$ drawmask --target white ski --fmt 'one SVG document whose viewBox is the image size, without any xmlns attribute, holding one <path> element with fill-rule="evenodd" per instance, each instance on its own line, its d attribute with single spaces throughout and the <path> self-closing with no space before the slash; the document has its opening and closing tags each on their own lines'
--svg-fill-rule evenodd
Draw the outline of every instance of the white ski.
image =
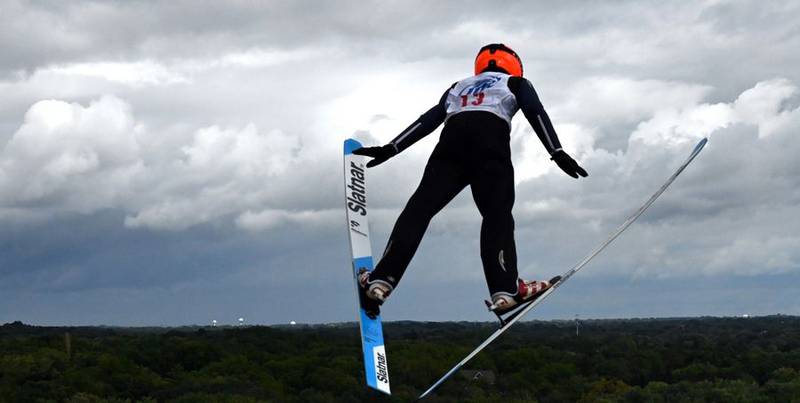
<svg viewBox="0 0 800 403">
<path fill-rule="evenodd" d="M 344 172 L 345 204 L 351 253 L 353 274 L 356 288 L 356 293 L 359 309 L 359 319 L 366 378 L 367 383 L 370 387 L 391 395 L 389 380 L 388 369 L 380 315 L 370 318 L 361 306 L 359 295 L 358 275 L 361 270 L 373 271 L 373 262 L 369 234 L 367 207 L 365 157 L 352 154 L 353 150 L 360 148 L 361 144 L 357 140 L 349 139 L 344 142 Z"/>
<path fill-rule="evenodd" d="M 526 314 L 540 303 L 548 296 L 563 284 L 590 261 L 632 224 L 668 187 L 683 171 L 700 152 L 707 142 L 707 138 L 703 138 L 695 147 L 690 155 L 671 177 L 663 184 L 661 188 L 608 237 L 575 266 L 563 274 L 560 280 L 529 304 L 511 315 L 510 319 L 504 321 L 501 327 L 437 381 L 427 390 L 419 396 L 417 400 L 425 398 L 470 360 Z"/>
</svg>

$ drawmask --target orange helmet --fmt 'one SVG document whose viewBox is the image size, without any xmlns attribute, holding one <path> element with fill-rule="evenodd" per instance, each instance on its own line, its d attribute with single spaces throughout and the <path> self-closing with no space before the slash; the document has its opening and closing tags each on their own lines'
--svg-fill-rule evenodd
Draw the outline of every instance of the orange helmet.
<svg viewBox="0 0 800 403">
<path fill-rule="evenodd" d="M 500 69 L 513 76 L 523 76 L 523 68 L 521 60 L 517 54 L 510 48 L 502 44 L 490 44 L 481 48 L 475 60 L 475 75 L 479 74 L 490 68 Z"/>
</svg>

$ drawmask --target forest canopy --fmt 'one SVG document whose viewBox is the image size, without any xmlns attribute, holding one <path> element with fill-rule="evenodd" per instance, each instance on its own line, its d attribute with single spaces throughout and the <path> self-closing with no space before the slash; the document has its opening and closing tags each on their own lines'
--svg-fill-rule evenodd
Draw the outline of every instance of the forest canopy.
<svg viewBox="0 0 800 403">
<path fill-rule="evenodd" d="M 367 389 L 364 384 L 359 335 L 356 324 L 301 326 L 203 327 L 170 328 L 38 327 L 15 322 L 0 327 L 0 402 L 350 402 L 369 401 L 408 402 L 418 395 L 497 327 L 494 323 L 441 323 L 397 322 L 384 324 L 393 394 L 390 398 Z M 714 318 L 610 320 L 570 321 L 534 321 L 521 323 L 499 339 L 431 397 L 430 402 L 752 402 L 791 402 L 800 400 L 800 318 L 788 316 L 750 318 Z"/>
</svg>

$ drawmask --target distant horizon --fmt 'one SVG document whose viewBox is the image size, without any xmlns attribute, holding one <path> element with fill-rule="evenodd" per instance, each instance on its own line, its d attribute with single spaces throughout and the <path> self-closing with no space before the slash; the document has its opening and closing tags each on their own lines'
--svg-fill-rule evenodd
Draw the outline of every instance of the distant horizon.
<svg viewBox="0 0 800 403">
<path fill-rule="evenodd" d="M 532 317 L 661 317 L 761 315 L 772 311 L 800 316 L 800 157 L 800 30 L 800 1 L 597 2 L 441 2 L 407 1 L 390 4 L 266 2 L 123 2 L 7 0 L 0 15 L 0 287 L 0 323 L 22 318 L 35 323 L 78 323 L 134 326 L 197 323 L 230 316 L 258 323 L 338 323 L 357 320 L 344 211 L 342 141 L 353 137 L 368 147 L 387 144 L 437 101 L 454 82 L 473 75 L 476 52 L 485 44 L 503 42 L 517 52 L 565 150 L 590 174 L 576 181 L 555 165 L 521 112 L 512 120 L 510 145 L 516 187 L 514 213 L 518 272 L 523 279 L 549 279 L 580 261 L 661 185 L 702 137 L 710 140 L 701 154 L 640 219 L 536 311 Z M 433 220 L 401 283 L 382 308 L 384 320 L 452 321 L 493 319 L 482 303 L 489 295 L 480 260 L 481 217 L 468 190 L 463 191 Z M 380 257 L 398 215 L 417 186 L 441 129 L 366 173 L 372 254 Z"/>
<path fill-rule="evenodd" d="M 28 323 L 17 320 L 1 324 L 0 327 L 19 323 L 25 326 L 34 327 L 63 328 L 77 328 L 81 327 L 92 328 L 103 328 L 140 329 L 151 328 L 168 329 L 191 328 L 233 328 L 256 327 L 288 327 L 346 325 L 356 327 L 359 323 L 355 321 L 306 323 L 299 322 L 295 324 L 279 323 L 266 324 L 262 323 L 228 324 L 207 325 L 199 324 L 173 325 L 139 325 L 135 326 L 115 325 L 44 325 Z M 722 316 L 707 315 L 695 316 L 667 317 L 632 317 L 586 318 L 578 317 L 577 321 L 588 321 L 663 320 L 706 319 L 750 319 L 780 317 L 800 318 L 800 315 L 775 313 L 762 315 Z M 390 320 L 384 320 L 383 324 L 414 323 L 441 323 L 500 324 L 496 321 L 471 321 L 467 320 L 455 321 Z M 553 322 L 566 323 L 574 323 L 577 318 L 565 319 L 531 319 L 525 318 L 520 323 L 542 322 L 547 323 Z"/>
</svg>

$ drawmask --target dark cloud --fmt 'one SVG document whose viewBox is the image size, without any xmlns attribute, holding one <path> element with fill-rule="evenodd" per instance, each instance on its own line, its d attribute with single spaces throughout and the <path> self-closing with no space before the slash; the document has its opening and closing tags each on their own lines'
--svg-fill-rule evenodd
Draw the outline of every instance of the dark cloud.
<svg viewBox="0 0 800 403">
<path fill-rule="evenodd" d="M 707 149 L 649 212 L 543 309 L 543 317 L 634 316 L 800 312 L 787 297 L 800 265 L 796 212 L 799 200 L 796 132 L 798 128 L 798 5 L 791 2 L 604 3 L 566 2 L 507 2 L 501 7 L 483 2 L 316 2 L 85 2 L 5 2 L 0 10 L 0 287 L 12 303 L 0 311 L 0 319 L 55 323 L 178 324 L 242 316 L 261 323 L 352 320 L 353 304 L 340 202 L 341 140 L 352 134 L 368 145 L 385 143 L 433 104 L 451 82 L 469 74 L 474 51 L 483 43 L 503 41 L 517 48 L 566 148 L 590 171 L 590 177 L 576 182 L 555 169 L 522 117 L 516 119 L 512 144 L 518 181 L 516 213 L 521 271 L 525 277 L 546 277 L 568 268 L 605 237 L 661 184 L 701 136 L 712 137 Z M 399 319 L 486 319 L 479 300 L 485 294 L 477 242 L 481 222 L 467 191 L 434 220 L 405 280 L 386 309 L 388 317 Z M 427 156 L 436 142 L 436 133 L 370 173 L 373 250 L 380 251 L 398 213 L 417 184 Z M 443 303 L 433 307 L 420 304 L 433 296 Z"/>
</svg>

